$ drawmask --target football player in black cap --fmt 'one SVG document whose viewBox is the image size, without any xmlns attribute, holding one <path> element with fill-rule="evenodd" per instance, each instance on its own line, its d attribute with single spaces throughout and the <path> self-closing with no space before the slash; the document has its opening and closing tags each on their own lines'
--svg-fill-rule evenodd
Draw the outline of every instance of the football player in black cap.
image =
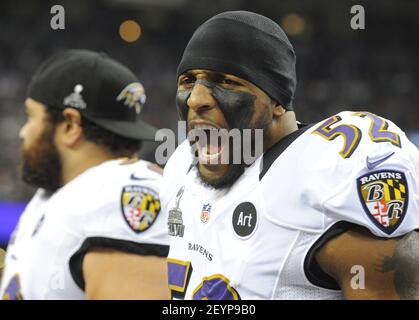
<svg viewBox="0 0 419 320">
<path fill-rule="evenodd" d="M 143 140 L 153 140 L 156 129 L 142 120 L 140 114 L 146 99 L 144 88 L 134 74 L 126 67 L 104 54 L 85 50 L 70 50 L 53 56 L 42 64 L 32 78 L 25 103 L 27 121 L 19 132 L 22 143 L 22 177 L 25 182 L 39 188 L 22 215 L 8 247 L 0 294 L 5 299 L 164 299 L 168 296 L 165 258 L 168 252 L 166 219 L 160 212 L 159 190 L 161 174 L 157 166 L 135 157 Z"/>
</svg>

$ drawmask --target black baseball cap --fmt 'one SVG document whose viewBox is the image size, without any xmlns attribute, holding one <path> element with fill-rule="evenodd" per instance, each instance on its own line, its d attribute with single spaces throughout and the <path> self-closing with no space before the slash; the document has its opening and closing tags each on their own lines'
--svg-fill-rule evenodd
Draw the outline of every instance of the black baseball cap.
<svg viewBox="0 0 419 320">
<path fill-rule="evenodd" d="M 39 102 L 51 107 L 62 109 L 70 107 L 77 109 L 82 116 L 99 126 L 118 135 L 139 140 L 155 140 L 156 128 L 142 120 L 139 116 L 146 99 L 144 88 L 137 78 L 127 67 L 112 59 L 105 54 L 86 50 L 69 50 L 54 55 L 41 64 L 33 76 L 28 89 L 27 96 Z"/>
</svg>

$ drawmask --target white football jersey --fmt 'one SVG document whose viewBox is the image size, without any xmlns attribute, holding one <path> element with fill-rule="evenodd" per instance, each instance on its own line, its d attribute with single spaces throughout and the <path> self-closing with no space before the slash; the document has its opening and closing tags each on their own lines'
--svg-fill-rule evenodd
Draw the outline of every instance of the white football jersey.
<svg viewBox="0 0 419 320">
<path fill-rule="evenodd" d="M 82 268 L 83 256 L 92 248 L 107 248 L 142 255 L 150 255 L 167 257 L 168 251 L 167 219 L 161 211 L 160 203 L 158 194 L 162 177 L 154 165 L 145 161 L 111 160 L 87 170 L 51 195 L 47 194 L 44 189 L 39 189 L 26 208 L 9 243 L 0 293 L 4 299 L 84 299 L 84 282 Z"/>
<path fill-rule="evenodd" d="M 174 299 L 343 299 L 339 285 L 320 268 L 315 259 L 316 252 L 326 242 L 354 225 L 365 227 L 378 237 L 397 237 L 419 228 L 419 151 L 398 127 L 391 122 L 370 113 L 345 111 L 312 126 L 306 126 L 284 138 L 257 159 L 230 188 L 215 190 L 201 183 L 198 177 L 196 168 L 190 165 L 192 160 L 189 143 L 185 142 L 178 147 L 166 166 L 161 194 L 162 208 L 168 215 L 169 232 L 171 239 L 168 261 L 169 275 L 169 285 Z"/>
</svg>

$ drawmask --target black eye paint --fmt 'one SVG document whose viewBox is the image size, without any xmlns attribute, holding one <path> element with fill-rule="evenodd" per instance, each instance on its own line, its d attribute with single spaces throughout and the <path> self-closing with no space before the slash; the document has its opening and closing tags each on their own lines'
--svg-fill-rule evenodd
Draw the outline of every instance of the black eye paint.
<svg viewBox="0 0 419 320">
<path fill-rule="evenodd" d="M 250 123 L 255 107 L 256 96 L 250 93 L 246 92 L 235 91 L 223 88 L 210 81 L 201 79 L 196 81 L 195 85 L 200 84 L 210 89 L 212 97 L 214 98 L 225 117 L 230 129 L 235 128 L 242 129 L 249 128 Z M 187 90 L 178 90 L 176 100 L 179 112 L 182 120 L 186 120 L 187 118 L 188 107 L 187 102 L 193 89 L 189 89 Z"/>
<path fill-rule="evenodd" d="M 248 128 L 254 112 L 255 110 L 255 106 L 256 96 L 250 93 L 237 91 L 229 90 L 216 86 L 213 90 L 213 97 L 217 102 L 225 117 L 230 128 L 236 128 L 241 129 Z"/>
<path fill-rule="evenodd" d="M 176 103 L 179 115 L 181 120 L 186 121 L 187 121 L 187 115 L 188 109 L 187 102 L 190 96 L 191 92 L 191 90 L 178 90 L 176 96 Z"/>
</svg>

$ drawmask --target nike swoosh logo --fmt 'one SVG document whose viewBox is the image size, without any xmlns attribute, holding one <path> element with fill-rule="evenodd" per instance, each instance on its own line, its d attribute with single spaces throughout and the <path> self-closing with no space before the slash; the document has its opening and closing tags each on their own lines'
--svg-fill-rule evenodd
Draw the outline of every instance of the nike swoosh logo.
<svg viewBox="0 0 419 320">
<path fill-rule="evenodd" d="M 387 160 L 388 159 L 392 156 L 393 156 L 395 152 L 393 152 L 389 154 L 380 159 L 371 161 L 367 155 L 367 168 L 370 170 L 374 169 L 376 167 L 380 164 Z"/>
<path fill-rule="evenodd" d="M 131 180 L 137 180 L 135 181 L 146 180 L 155 180 L 154 178 L 144 177 L 138 177 L 134 175 L 136 174 L 132 173 L 130 177 Z"/>
</svg>

